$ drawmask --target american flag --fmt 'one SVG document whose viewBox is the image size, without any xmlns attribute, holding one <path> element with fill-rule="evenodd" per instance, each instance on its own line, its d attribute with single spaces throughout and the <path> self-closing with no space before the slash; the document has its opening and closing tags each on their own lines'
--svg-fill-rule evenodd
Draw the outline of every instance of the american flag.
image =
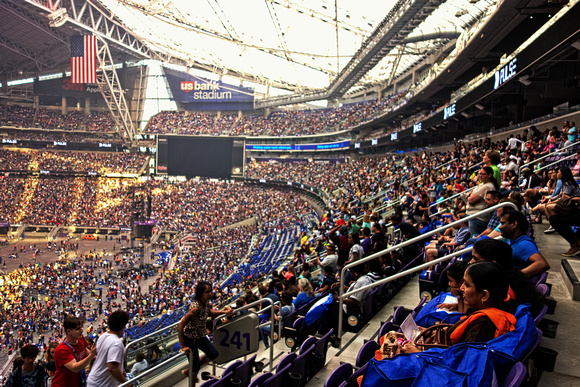
<svg viewBox="0 0 580 387">
<path fill-rule="evenodd" d="M 71 83 L 96 83 L 96 37 L 94 36 L 84 35 L 86 36 L 72 36 L 70 41 L 71 55 Z"/>
</svg>

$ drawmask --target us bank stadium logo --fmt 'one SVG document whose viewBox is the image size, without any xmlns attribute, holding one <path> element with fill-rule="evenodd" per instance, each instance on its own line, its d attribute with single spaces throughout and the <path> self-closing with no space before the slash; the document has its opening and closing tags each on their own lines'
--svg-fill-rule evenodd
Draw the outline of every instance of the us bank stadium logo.
<svg viewBox="0 0 580 387">
<path fill-rule="evenodd" d="M 188 81 L 180 81 L 180 89 L 186 93 L 193 92 L 193 99 L 210 100 L 232 100 L 232 91 L 220 91 L 220 85 L 215 81 L 204 82 Z"/>
</svg>

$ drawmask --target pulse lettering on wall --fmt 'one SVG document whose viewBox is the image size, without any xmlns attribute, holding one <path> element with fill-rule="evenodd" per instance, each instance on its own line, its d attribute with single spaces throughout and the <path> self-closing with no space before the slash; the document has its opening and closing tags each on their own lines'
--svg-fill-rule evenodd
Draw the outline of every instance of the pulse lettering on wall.
<svg viewBox="0 0 580 387">
<path fill-rule="evenodd" d="M 494 75 L 495 80 L 494 85 L 494 90 L 503 84 L 516 75 L 517 69 L 517 58 L 513 58 L 508 64 L 496 72 Z"/>
</svg>

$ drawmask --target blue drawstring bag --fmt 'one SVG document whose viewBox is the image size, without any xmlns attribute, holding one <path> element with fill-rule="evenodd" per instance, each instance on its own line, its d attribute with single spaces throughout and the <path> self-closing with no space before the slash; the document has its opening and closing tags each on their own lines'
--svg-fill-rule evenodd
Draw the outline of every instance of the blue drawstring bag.
<svg viewBox="0 0 580 387">
<path fill-rule="evenodd" d="M 305 316 L 305 321 L 306 325 L 310 326 L 311 325 L 320 319 L 325 312 L 328 311 L 330 305 L 333 301 L 333 297 L 331 293 L 326 297 L 322 298 L 313 305 L 309 310 Z"/>
<path fill-rule="evenodd" d="M 460 343 L 444 350 L 435 348 L 423 352 L 410 354 L 403 354 L 381 361 L 371 360 L 368 365 L 363 378 L 363 387 L 380 385 L 393 386 L 453 386 L 457 385 L 471 387 L 498 386 L 498 380 L 503 380 L 515 362 L 522 358 L 535 342 L 537 337 L 537 333 L 532 317 L 529 312 L 529 305 L 520 305 L 514 315 L 517 320 L 515 330 L 507 333 L 486 343 Z"/>
<path fill-rule="evenodd" d="M 441 293 L 423 306 L 415 318 L 415 321 L 418 326 L 425 327 L 429 327 L 438 322 L 453 324 L 460 320 L 460 318 L 465 314 L 457 312 L 448 312 L 441 310 L 437 311 L 437 305 L 443 303 L 447 296 L 451 296 L 452 293 L 444 292 Z"/>
<path fill-rule="evenodd" d="M 457 387 L 468 387 L 468 375 L 462 372 L 457 371 L 449 367 L 427 360 L 419 373 L 412 386 L 414 387 L 418 386 Z"/>
</svg>

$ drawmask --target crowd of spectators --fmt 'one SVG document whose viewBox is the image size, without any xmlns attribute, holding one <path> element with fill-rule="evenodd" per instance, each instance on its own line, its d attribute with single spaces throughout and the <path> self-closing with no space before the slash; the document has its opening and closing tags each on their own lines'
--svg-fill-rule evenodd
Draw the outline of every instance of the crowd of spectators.
<svg viewBox="0 0 580 387">
<path fill-rule="evenodd" d="M 145 133 L 158 134 L 174 133 L 179 134 L 214 135 L 236 135 L 257 136 L 261 135 L 280 136 L 298 136 L 334 132 L 348 129 L 372 119 L 382 112 L 389 104 L 399 99 L 406 91 L 402 91 L 396 95 L 347 104 L 337 108 L 314 109 L 293 111 L 287 110 L 275 111 L 266 116 L 251 114 L 238 117 L 230 114 L 218 115 L 211 113 L 175 111 L 163 111 L 150 118 Z"/>
<path fill-rule="evenodd" d="M 20 129 L 8 129 L 4 128 L 2 131 L 2 138 L 23 141 L 48 141 L 46 142 L 62 141 L 74 143 L 115 143 L 120 145 L 122 141 L 117 134 L 109 133 L 106 134 L 98 132 L 89 134 L 85 133 L 78 133 L 67 131 L 61 131 L 33 129 L 28 129 L 24 130 Z"/>
<path fill-rule="evenodd" d="M 252 237 L 259 236 L 257 246 L 267 233 L 271 233 L 282 227 L 289 227 L 311 210 L 310 206 L 295 193 L 236 183 L 191 180 L 180 182 L 153 179 L 143 182 L 127 179 L 62 178 L 57 186 L 47 179 L 40 179 L 33 185 L 20 178 L 5 177 L 0 180 L 0 193 L 9 205 L 0 208 L 0 215 L 10 221 L 10 209 L 23 210 L 14 197 L 22 196 L 28 187 L 34 187 L 23 218 L 26 223 L 65 223 L 83 225 L 123 225 L 130 220 L 132 195 L 135 190 L 150 194 L 152 198 L 152 218 L 157 220 L 159 227 L 192 234 L 192 247 L 177 246 L 173 253 L 176 263 L 175 268 L 165 271 L 145 292 L 136 276 L 120 281 L 108 262 L 96 256 L 87 264 L 84 256 L 76 262 L 26 267 L 13 272 L 5 283 L 4 305 L 13 304 L 12 310 L 5 307 L 0 317 L 3 329 L 2 346 L 15 348 L 31 341 L 41 342 L 32 332 L 53 329 L 47 341 L 61 338 L 60 322 L 66 313 L 95 318 L 119 306 L 131 313 L 133 324 L 141 323 L 152 315 L 179 307 L 188 302 L 197 281 L 202 278 L 217 284 L 235 272 L 250 249 Z M 248 163 L 247 177 L 272 180 L 288 180 L 324 189 L 333 197 L 331 210 L 325 217 L 326 224 L 316 230 L 320 236 L 327 232 L 343 263 L 351 259 L 352 248 L 360 242 L 347 234 L 356 228 L 364 237 L 355 259 L 386 246 L 379 236 L 383 233 L 379 215 L 373 212 L 375 206 L 384 201 L 399 199 L 413 230 L 402 230 L 412 236 L 424 230 L 429 222 L 429 204 L 435 202 L 440 209 L 446 207 L 452 217 L 465 210 L 465 203 L 458 202 L 445 205 L 439 203 L 452 194 L 476 186 L 480 161 L 497 167 L 502 181 L 510 171 L 535 158 L 534 151 L 541 142 L 555 143 L 551 150 L 563 145 L 566 141 L 552 140 L 565 132 L 557 130 L 543 133 L 530 130 L 524 133 L 519 142 L 509 140 L 493 143 L 487 139 L 470 143 L 458 142 L 451 151 L 440 153 L 419 153 L 398 159 L 392 156 L 354 159 L 341 163 L 306 162 L 302 163 L 256 162 Z M 222 301 L 235 294 L 240 294 L 255 284 L 248 279 L 232 288 L 218 289 L 215 299 Z M 98 287 L 100 282 L 109 285 L 96 308 L 94 303 L 83 302 L 83 295 Z M 25 291 L 45 289 L 47 283 L 53 284 L 44 301 L 23 296 Z M 261 227 L 247 226 L 226 229 L 222 227 L 253 217 L 257 218 Z M 523 192 L 532 181 L 528 178 L 518 185 Z M 385 193 L 378 202 L 366 201 L 381 192 Z M 519 205 L 526 205 L 508 192 L 503 192 Z M 383 261 L 381 271 L 385 273 L 392 262 Z M 353 271 L 355 280 L 370 275 Z M 362 229 L 370 225 L 373 231 L 372 238 Z M 311 270 L 309 266 L 300 273 L 305 279 Z M 58 165 L 59 161 L 47 158 L 47 165 Z M 364 215 L 359 225 L 353 217 Z M 74 163 L 63 158 L 62 164 Z M 310 254 L 310 247 L 300 248 Z"/>
<path fill-rule="evenodd" d="M 27 107 L 16 105 L 8 105 L 4 111 L 4 108 L 0 109 L 0 126 L 11 126 L 23 128 L 37 128 L 58 130 L 77 131 L 110 132 L 114 131 L 114 121 L 108 112 L 94 112 L 87 114 L 78 110 L 72 110 L 63 115 L 61 111 L 56 109 L 41 108 L 37 110 L 31 107 Z"/>
<path fill-rule="evenodd" d="M 127 277 L 126 271 L 119 272 L 112 267 L 119 253 L 107 260 L 103 254 L 79 255 L 76 260 L 62 260 L 54 263 L 21 267 L 3 277 L 0 287 L 0 295 L 4 309 L 0 313 L 1 349 L 10 352 L 31 342 L 45 347 L 51 341 L 63 339 L 61 324 L 66 315 L 74 315 L 95 321 L 95 334 L 100 327 L 97 323 L 106 314 L 119 307 L 129 312 L 132 318 L 131 325 L 146 323 L 152 317 L 180 307 L 189 302 L 197 281 L 202 278 L 218 283 L 234 273 L 250 250 L 252 239 L 272 225 L 294 224 L 294 219 L 310 209 L 306 202 L 290 191 L 273 191 L 237 183 L 190 181 L 178 183 L 151 181 L 141 184 L 125 179 L 108 179 L 64 178 L 55 186 L 54 181 L 38 182 L 35 193 L 27 206 L 30 210 L 26 214 L 35 218 L 25 220 L 46 224 L 51 222 L 45 215 L 49 213 L 56 219 L 64 221 L 74 213 L 79 217 L 78 225 L 86 219 L 113 220 L 121 213 L 130 219 L 131 203 L 129 193 L 135 190 L 152 193 L 153 210 L 152 217 L 159 219 L 158 226 L 191 233 L 187 246 L 180 245 L 172 252 L 176 264 L 161 274 L 148 288 L 142 288 L 139 281 L 143 277 L 136 270 Z M 218 291 L 215 299 L 223 301 L 245 289 L 249 280 Z M 254 224 L 230 228 L 221 228 L 253 216 L 269 226 L 259 228 Z M 9 188 L 9 184 L 24 184 L 21 179 L 4 178 L 2 193 L 23 187 Z M 60 247 L 61 258 L 73 249 L 66 240 Z M 28 297 L 37 293 L 42 297 Z M 76 208 L 70 204 L 77 202 Z"/>
<path fill-rule="evenodd" d="M 0 149 L 1 170 L 7 171 L 14 170 L 45 170 L 53 172 L 87 172 L 110 173 L 136 173 L 140 171 L 147 159 L 146 155 L 138 153 L 83 152 L 57 151 L 17 150 Z"/>
<path fill-rule="evenodd" d="M 3 170 L 27 170 L 30 164 L 34 157 L 34 153 L 28 151 L 12 150 L 4 149 L 0 148 L 0 165 Z"/>
<path fill-rule="evenodd" d="M 5 108 L 4 105 L 0 105 L 1 109 L 0 110 L 0 126 L 6 125 L 10 126 L 21 127 L 31 127 L 33 122 L 34 116 L 34 110 L 30 107 L 24 107 L 17 105 L 9 105 Z"/>
</svg>

